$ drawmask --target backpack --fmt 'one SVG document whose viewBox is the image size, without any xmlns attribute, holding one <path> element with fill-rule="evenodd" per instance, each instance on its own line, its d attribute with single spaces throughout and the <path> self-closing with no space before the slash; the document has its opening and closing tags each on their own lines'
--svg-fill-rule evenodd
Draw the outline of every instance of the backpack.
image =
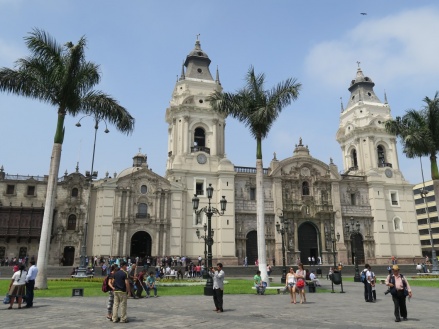
<svg viewBox="0 0 439 329">
<path fill-rule="evenodd" d="M 364 269 L 361 273 L 361 274 L 360 278 L 361 282 L 366 283 L 367 281 L 366 275 L 366 271 Z"/>
<path fill-rule="evenodd" d="M 105 278 L 104 278 L 102 286 L 102 292 L 106 293 L 110 291 L 110 288 L 108 283 L 109 281 L 110 276 L 109 275 Z"/>
</svg>

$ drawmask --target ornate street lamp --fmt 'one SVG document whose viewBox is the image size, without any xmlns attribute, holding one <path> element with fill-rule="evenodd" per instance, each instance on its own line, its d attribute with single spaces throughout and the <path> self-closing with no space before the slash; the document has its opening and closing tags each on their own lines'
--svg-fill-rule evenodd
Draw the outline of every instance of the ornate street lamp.
<svg viewBox="0 0 439 329">
<path fill-rule="evenodd" d="M 206 260 L 207 262 L 207 243 L 208 239 L 207 230 L 207 226 L 206 222 L 203 226 L 204 230 L 204 235 L 202 235 L 201 236 L 200 231 L 197 227 L 196 232 L 196 234 L 198 238 L 199 239 L 203 239 L 204 241 L 204 266 L 205 266 L 203 274 L 203 278 L 206 279 L 207 279 L 208 275 L 207 266 Z M 211 233 L 212 239 L 214 235 L 214 230 L 212 228 Z"/>
<path fill-rule="evenodd" d="M 357 241 L 355 238 L 356 235 L 360 235 L 360 226 L 361 226 L 358 220 L 355 222 L 353 217 L 351 217 L 350 220 L 350 226 L 346 221 L 345 228 L 346 235 L 348 235 L 353 243 L 354 249 L 354 259 L 355 271 L 354 282 L 361 282 L 358 265 L 357 250 Z"/>
<path fill-rule="evenodd" d="M 278 221 L 276 224 L 276 229 L 279 234 L 281 234 L 282 240 L 282 255 L 283 267 L 282 272 L 281 283 L 285 283 L 286 281 L 286 258 L 285 251 L 286 253 L 285 246 L 285 240 L 284 236 L 288 230 L 289 224 L 287 220 L 283 218 L 283 212 L 279 217 L 281 224 Z M 282 228 L 281 226 L 282 223 Z"/>
<path fill-rule="evenodd" d="M 334 262 L 333 269 L 333 277 L 337 267 L 336 260 L 336 244 L 340 239 L 340 235 L 339 233 L 335 234 L 334 226 L 331 223 L 330 231 L 326 233 L 326 238 L 330 241 L 332 242 L 333 264 Z M 341 271 L 339 271 L 340 275 L 341 291 L 339 292 L 344 293 L 343 288 L 341 276 Z M 332 289 L 331 293 L 334 293 L 334 278 L 335 277 L 331 278 L 332 285 Z"/>
<path fill-rule="evenodd" d="M 198 210 L 199 204 L 199 199 L 195 193 L 194 197 L 192 199 L 193 210 L 197 216 L 202 212 L 206 213 L 207 219 L 207 260 L 206 269 L 209 270 L 212 266 L 212 246 L 214 242 L 213 239 L 211 224 L 211 219 L 213 214 L 216 214 L 220 216 L 223 216 L 226 209 L 227 202 L 224 195 L 220 201 L 220 210 L 211 206 L 211 201 L 214 190 L 211 183 L 206 189 L 208 200 L 208 205 Z M 204 289 L 204 295 L 209 296 L 213 296 L 213 280 L 209 275 L 207 279 L 205 288 Z"/>
<path fill-rule="evenodd" d="M 86 180 L 90 183 L 87 209 L 86 217 L 84 223 L 83 237 L 81 243 L 80 265 L 76 274 L 75 278 L 87 278 L 87 273 L 86 255 L 87 257 L 86 248 L 87 241 L 88 223 L 90 214 L 91 206 L 91 188 L 93 179 L 96 179 L 98 175 L 98 172 L 93 170 L 94 166 L 95 153 L 97 132 L 99 124 L 102 120 L 105 124 L 106 128 L 104 131 L 105 133 L 109 133 L 107 125 L 104 119 L 103 119 L 98 116 L 94 116 L 95 123 L 94 130 L 95 128 L 93 149 L 91 167 L 91 171 L 85 171 Z M 81 127 L 80 121 L 85 117 L 91 116 L 88 115 L 81 118 L 76 124 L 77 127 Z"/>
</svg>

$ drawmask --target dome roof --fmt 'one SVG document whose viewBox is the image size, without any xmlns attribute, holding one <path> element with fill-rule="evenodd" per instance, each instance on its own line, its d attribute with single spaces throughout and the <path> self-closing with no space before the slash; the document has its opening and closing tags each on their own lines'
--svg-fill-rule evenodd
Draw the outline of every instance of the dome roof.
<svg viewBox="0 0 439 329">
<path fill-rule="evenodd" d="M 132 174 L 137 171 L 142 169 L 146 167 L 130 167 L 121 171 L 117 176 L 118 179 Z"/>
<path fill-rule="evenodd" d="M 201 45 L 199 40 L 196 40 L 195 47 L 187 56 L 185 63 L 185 67 L 191 59 L 195 58 L 207 60 L 210 65 L 210 61 L 211 62 L 208 55 L 201 49 Z"/>
</svg>

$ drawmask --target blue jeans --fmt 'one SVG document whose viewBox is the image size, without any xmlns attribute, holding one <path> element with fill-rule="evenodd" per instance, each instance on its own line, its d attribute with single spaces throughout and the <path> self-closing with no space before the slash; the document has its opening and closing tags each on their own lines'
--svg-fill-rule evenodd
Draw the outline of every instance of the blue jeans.
<svg viewBox="0 0 439 329">
<path fill-rule="evenodd" d="M 150 294 L 150 290 L 153 289 L 154 291 L 154 295 L 157 296 L 157 290 L 156 286 L 153 286 L 153 288 L 150 288 L 147 284 L 146 289 L 147 296 L 151 295 Z"/>
</svg>

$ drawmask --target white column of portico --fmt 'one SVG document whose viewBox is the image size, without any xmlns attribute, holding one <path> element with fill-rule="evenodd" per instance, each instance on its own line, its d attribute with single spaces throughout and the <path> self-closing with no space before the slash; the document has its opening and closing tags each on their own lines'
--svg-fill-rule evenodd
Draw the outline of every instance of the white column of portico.
<svg viewBox="0 0 439 329">
<path fill-rule="evenodd" d="M 217 135 L 217 131 L 218 119 L 213 119 L 212 122 L 212 139 L 213 139 L 211 147 L 211 155 L 218 155 L 218 145 L 219 139 Z"/>
<path fill-rule="evenodd" d="M 126 253 L 127 237 L 127 228 L 125 224 L 124 228 L 123 243 L 123 254 L 125 257 Z"/>
<path fill-rule="evenodd" d="M 326 251 L 326 243 L 324 223 L 322 219 L 320 222 L 320 236 L 322 243 L 322 248 L 321 252 Z"/>
<path fill-rule="evenodd" d="M 182 130 L 183 130 L 181 135 L 183 136 L 183 154 L 187 154 L 190 153 L 189 148 L 190 147 L 189 142 L 189 121 L 190 117 L 188 116 L 184 116 L 183 119 L 183 126 Z"/>
</svg>

